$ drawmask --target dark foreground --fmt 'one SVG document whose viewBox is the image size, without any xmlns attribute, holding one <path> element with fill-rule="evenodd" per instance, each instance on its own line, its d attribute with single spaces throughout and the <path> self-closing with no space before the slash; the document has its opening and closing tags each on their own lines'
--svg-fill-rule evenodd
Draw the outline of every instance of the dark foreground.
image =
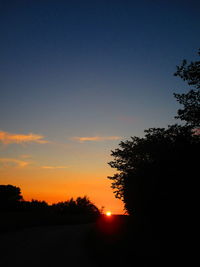
<svg viewBox="0 0 200 267">
<path fill-rule="evenodd" d="M 20 229 L 0 233 L 0 266 L 3 267 L 19 266 L 34 267 L 54 266 L 58 267 L 63 266 L 88 266 L 86 267 L 125 266 L 143 267 L 146 266 L 171 266 L 177 263 L 173 260 L 171 249 L 168 242 L 162 247 L 159 241 L 150 234 L 146 234 L 137 228 L 128 216 L 115 216 L 107 217 L 101 216 L 96 222 L 90 223 L 84 223 L 61 225 L 32 227 Z"/>
<path fill-rule="evenodd" d="M 89 250 L 85 244 L 87 237 L 93 226 L 92 224 L 82 224 L 80 225 L 50 226 L 48 227 L 36 227 L 13 232 L 9 232 L 1 234 L 0 253 L 1 253 L 0 262 L 0 267 L 22 266 L 30 267 L 58 266 L 95 266 L 92 260 Z"/>
</svg>

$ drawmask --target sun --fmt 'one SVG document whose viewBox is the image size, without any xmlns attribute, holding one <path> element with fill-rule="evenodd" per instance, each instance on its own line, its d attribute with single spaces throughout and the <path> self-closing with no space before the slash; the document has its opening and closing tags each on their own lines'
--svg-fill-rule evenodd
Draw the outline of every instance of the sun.
<svg viewBox="0 0 200 267">
<path fill-rule="evenodd" d="M 107 211 L 106 214 L 106 216 L 111 216 L 113 214 L 109 211 Z"/>
</svg>

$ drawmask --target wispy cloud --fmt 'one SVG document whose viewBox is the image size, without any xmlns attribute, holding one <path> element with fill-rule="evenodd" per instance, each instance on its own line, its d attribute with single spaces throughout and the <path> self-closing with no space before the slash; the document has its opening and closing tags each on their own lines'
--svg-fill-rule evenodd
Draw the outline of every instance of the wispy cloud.
<svg viewBox="0 0 200 267">
<path fill-rule="evenodd" d="M 48 170 L 53 169 L 65 169 L 70 167 L 67 166 L 43 166 L 40 168 L 45 169 L 50 169 Z"/>
<path fill-rule="evenodd" d="M 0 142 L 4 144 L 17 144 L 30 143 L 34 143 L 45 144 L 50 142 L 46 140 L 45 141 L 44 136 L 36 134 L 31 133 L 27 134 L 14 134 L 3 131 L 0 131 Z"/>
<path fill-rule="evenodd" d="M 0 158 L 0 162 L 3 167 L 18 167 L 23 168 L 30 164 L 31 163 L 23 160 L 22 160 L 11 158 Z"/>
<path fill-rule="evenodd" d="M 118 140 L 122 138 L 118 136 L 94 136 L 92 137 L 73 137 L 72 139 L 74 140 L 82 143 L 83 142 L 91 141 L 92 142 L 106 141 L 110 140 L 110 141 L 114 140 Z"/>
</svg>

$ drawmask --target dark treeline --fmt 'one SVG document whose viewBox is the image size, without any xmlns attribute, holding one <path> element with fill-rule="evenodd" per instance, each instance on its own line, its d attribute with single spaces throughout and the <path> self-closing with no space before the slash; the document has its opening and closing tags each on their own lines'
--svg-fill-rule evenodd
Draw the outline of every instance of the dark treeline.
<svg viewBox="0 0 200 267">
<path fill-rule="evenodd" d="M 22 196 L 20 188 L 12 185 L 0 185 L 0 211 L 5 211 L 3 212 L 10 211 L 51 211 L 56 212 L 62 214 L 77 214 L 96 215 L 100 214 L 100 212 L 98 208 L 91 202 L 87 196 L 81 197 L 79 197 L 76 199 L 71 198 L 70 200 L 64 202 L 60 202 L 50 205 L 46 203 L 48 202 L 35 200 L 29 201 L 25 201 Z"/>
<path fill-rule="evenodd" d="M 76 199 L 71 198 L 71 199 L 64 202 L 60 202 L 50 205 L 44 201 L 35 200 L 29 201 L 25 201 L 22 196 L 20 188 L 12 185 L 0 185 L 0 218 L 1 216 L 0 225 L 0 232 L 4 231 L 8 231 L 27 227 L 38 226 L 56 225 L 63 224 L 69 224 L 86 223 L 94 221 L 99 217 L 100 213 L 99 209 L 90 201 L 88 197 L 79 197 Z"/>
</svg>

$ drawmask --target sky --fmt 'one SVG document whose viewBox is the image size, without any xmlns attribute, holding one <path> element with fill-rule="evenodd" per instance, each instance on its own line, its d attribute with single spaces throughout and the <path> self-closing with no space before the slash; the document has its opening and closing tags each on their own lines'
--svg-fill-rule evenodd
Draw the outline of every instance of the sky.
<svg viewBox="0 0 200 267">
<path fill-rule="evenodd" d="M 0 1 L 0 170 L 0 184 L 12 184 L 21 188 L 24 199 L 29 200 L 33 199 L 44 200 L 50 203 L 68 200 L 69 198 L 87 195 L 99 208 L 103 206 L 114 213 L 123 213 L 123 203 L 114 197 L 111 187 L 111 182 L 107 177 L 112 175 L 117 171 L 109 167 L 108 162 L 112 160 L 110 151 L 117 148 L 120 141 L 126 140 L 133 136 L 143 136 L 144 130 L 153 127 L 164 127 L 175 122 L 174 117 L 179 106 L 173 95 L 174 92 L 181 93 L 189 89 L 179 78 L 172 76 L 183 59 L 193 60 L 197 59 L 197 51 L 200 46 L 200 2 L 193 0 L 181 1 L 145 0 L 136 1 L 120 0 L 66 1 L 58 0 Z"/>
</svg>

